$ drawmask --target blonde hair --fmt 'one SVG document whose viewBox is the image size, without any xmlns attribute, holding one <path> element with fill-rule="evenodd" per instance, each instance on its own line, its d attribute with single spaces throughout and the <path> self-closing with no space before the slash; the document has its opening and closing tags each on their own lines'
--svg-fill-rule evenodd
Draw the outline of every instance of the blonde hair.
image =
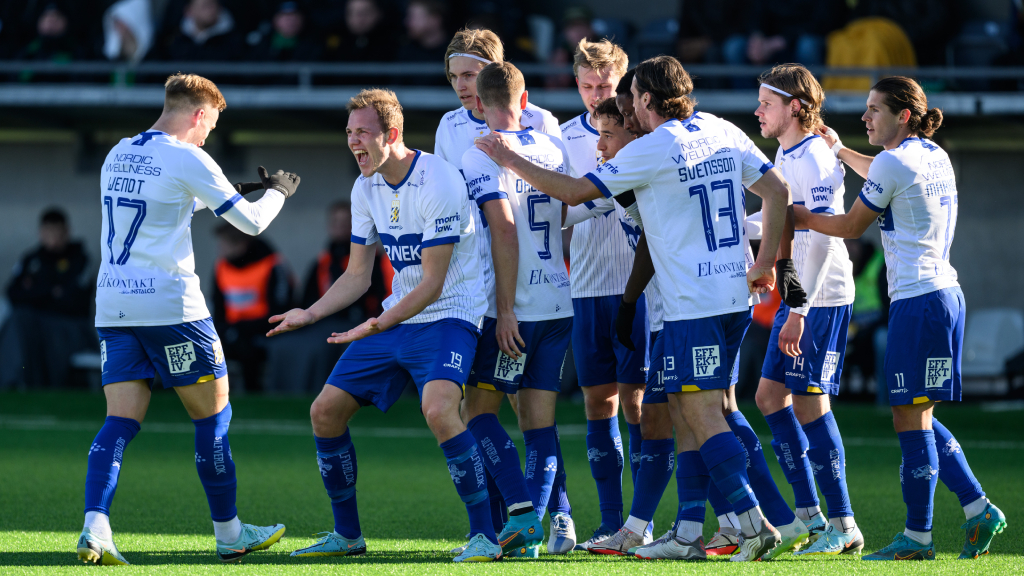
<svg viewBox="0 0 1024 576">
<path fill-rule="evenodd" d="M 574 74 L 578 79 L 580 66 L 584 66 L 593 70 L 599 71 L 610 67 L 615 76 L 621 78 L 626 72 L 628 65 L 628 57 L 622 47 L 606 39 L 595 42 L 591 42 L 584 38 L 578 44 L 575 52 L 573 66 Z"/>
<path fill-rule="evenodd" d="M 812 131 L 823 125 L 822 116 L 822 109 L 825 97 L 822 87 L 810 71 L 800 64 L 782 64 L 774 67 L 759 78 L 759 82 L 789 93 L 793 97 L 788 97 L 773 91 L 777 95 L 788 105 L 793 99 L 802 100 L 800 108 L 794 115 L 805 130 Z"/>
<path fill-rule="evenodd" d="M 165 98 L 164 109 L 168 111 L 186 111 L 190 112 L 207 105 L 222 111 L 226 108 L 226 101 L 216 85 L 211 81 L 203 77 L 193 74 L 183 74 L 179 73 L 169 77 L 165 83 Z"/>
<path fill-rule="evenodd" d="M 485 66 L 477 76 L 477 93 L 483 104 L 489 107 L 512 107 L 525 89 L 525 82 L 521 71 L 512 64 L 507 62 L 497 62 Z"/>
<path fill-rule="evenodd" d="M 486 29 L 471 29 L 465 28 L 457 32 L 447 47 L 444 63 L 446 79 L 450 80 L 450 73 L 449 60 L 452 55 L 457 53 L 472 54 L 494 62 L 502 62 L 504 58 L 503 44 L 500 39 L 493 31 Z"/>
<path fill-rule="evenodd" d="M 387 133 L 390 128 L 397 128 L 399 134 L 398 141 L 401 141 L 404 129 L 404 119 L 401 105 L 396 96 L 391 90 L 374 88 L 362 90 L 355 96 L 350 99 L 346 106 L 346 110 L 350 113 L 356 110 L 367 108 L 373 108 L 377 114 L 382 133 Z"/>
</svg>

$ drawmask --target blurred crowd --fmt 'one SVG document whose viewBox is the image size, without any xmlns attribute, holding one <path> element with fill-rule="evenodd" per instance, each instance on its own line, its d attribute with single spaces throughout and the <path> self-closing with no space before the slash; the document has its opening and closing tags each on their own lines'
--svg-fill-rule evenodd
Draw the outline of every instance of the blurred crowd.
<svg viewBox="0 0 1024 576">
<path fill-rule="evenodd" d="M 665 16 L 637 27 L 627 13 L 597 14 L 585 3 L 545 3 L 535 0 L 289 0 L 0 0 L 0 58 L 62 62 L 92 60 L 128 61 L 375 62 L 440 62 L 453 31 L 464 26 L 492 28 L 503 39 L 509 61 L 565 63 L 580 38 L 611 37 L 639 59 L 658 53 L 673 53 L 687 63 L 753 64 L 796 61 L 809 65 L 1024 65 L 1024 12 L 1021 0 L 685 0 L 665 4 Z M 973 3 L 998 7 L 998 18 L 974 19 Z M 551 78 L 549 84 L 568 83 L 571 79 Z"/>
</svg>

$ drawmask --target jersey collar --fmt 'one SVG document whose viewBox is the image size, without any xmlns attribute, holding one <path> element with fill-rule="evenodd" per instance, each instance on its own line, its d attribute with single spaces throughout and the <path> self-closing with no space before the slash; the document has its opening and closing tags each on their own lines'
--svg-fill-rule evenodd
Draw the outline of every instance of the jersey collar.
<svg viewBox="0 0 1024 576">
<path fill-rule="evenodd" d="M 416 167 L 417 162 L 421 155 L 421 151 L 416 148 L 414 160 L 410 166 L 409 170 L 401 182 L 397 185 L 391 185 L 382 175 L 381 177 L 382 181 L 390 187 L 391 189 L 396 191 L 401 188 L 405 185 L 409 178 L 413 173 Z"/>
<path fill-rule="evenodd" d="M 472 111 L 466 109 L 466 113 L 470 120 L 477 124 L 482 126 L 486 125 L 486 121 L 481 119 L 479 120 L 473 115 Z"/>
<path fill-rule="evenodd" d="M 799 148 L 806 143 L 816 138 L 820 138 L 820 136 L 815 134 L 806 137 L 797 144 L 792 147 L 788 149 L 783 149 L 783 155 L 786 155 L 790 153 Z"/>
<path fill-rule="evenodd" d="M 523 130 L 517 131 L 495 130 L 495 132 L 506 134 L 518 135 L 525 134 L 534 130 L 532 127 L 527 127 Z"/>
<path fill-rule="evenodd" d="M 908 137 L 903 140 L 896 148 L 900 148 L 902 147 L 909 142 L 916 141 L 921 141 L 923 140 L 919 137 Z"/>
<path fill-rule="evenodd" d="M 590 122 L 591 116 L 589 112 L 584 112 L 580 117 L 581 123 L 586 130 L 595 135 L 599 135 L 598 131 L 594 129 Z"/>
</svg>

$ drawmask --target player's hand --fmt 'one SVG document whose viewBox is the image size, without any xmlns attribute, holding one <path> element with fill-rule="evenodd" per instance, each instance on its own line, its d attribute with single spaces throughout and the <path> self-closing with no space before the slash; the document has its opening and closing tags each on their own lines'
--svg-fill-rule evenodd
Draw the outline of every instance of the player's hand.
<svg viewBox="0 0 1024 576">
<path fill-rule="evenodd" d="M 334 333 L 327 339 L 327 343 L 338 344 L 350 343 L 385 331 L 379 324 L 378 318 L 370 318 L 362 324 L 344 333 Z"/>
<path fill-rule="evenodd" d="M 270 337 L 292 331 L 314 323 L 316 318 L 309 312 L 299 308 L 295 308 L 283 314 L 276 315 L 269 318 L 268 323 L 280 323 L 268 332 L 265 336 Z"/>
<path fill-rule="evenodd" d="M 751 294 L 764 294 L 774 289 L 776 282 L 774 266 L 762 267 L 755 263 L 747 272 L 747 277 L 748 289 Z"/>
<path fill-rule="evenodd" d="M 241 182 L 239 183 L 235 183 L 233 186 L 237 193 L 243 196 L 255 191 L 264 189 L 264 186 L 262 182 Z"/>
<path fill-rule="evenodd" d="M 833 152 L 838 156 L 838 152 L 844 147 L 837 132 L 833 129 L 823 125 L 817 129 L 816 132 Z"/>
<path fill-rule="evenodd" d="M 802 354 L 799 344 L 804 330 L 804 317 L 796 313 L 790 312 L 786 321 L 780 331 L 778 341 L 779 349 L 785 354 L 794 358 Z"/>
<path fill-rule="evenodd" d="M 792 207 L 793 209 L 793 220 L 795 229 L 809 229 L 808 216 L 812 213 L 803 205 L 794 204 Z"/>
<path fill-rule="evenodd" d="M 519 156 L 511 147 L 508 142 L 501 133 L 496 132 L 492 132 L 486 136 L 475 139 L 475 145 L 489 156 L 499 166 L 506 167 Z"/>
<path fill-rule="evenodd" d="M 803 306 L 806 302 L 806 292 L 802 287 L 792 259 L 779 259 L 776 264 L 777 271 L 779 280 L 778 285 L 779 293 L 783 301 L 791 308 L 797 308 Z"/>
<path fill-rule="evenodd" d="M 300 182 L 300 177 L 293 173 L 289 173 L 279 170 L 271 176 L 263 166 L 259 166 L 258 173 L 263 185 L 267 189 L 274 189 L 280 191 L 288 199 L 295 193 Z"/>
<path fill-rule="evenodd" d="M 619 307 L 615 322 L 616 334 L 620 343 L 630 351 L 635 351 L 635 346 L 632 340 L 633 325 L 636 313 L 636 303 L 628 303 L 622 300 Z"/>
<path fill-rule="evenodd" d="M 518 360 L 521 356 L 521 350 L 525 347 L 525 343 L 520 334 L 518 328 L 518 320 L 514 313 L 515 312 L 503 314 L 499 312 L 496 327 L 496 339 L 500 350 L 505 354 L 513 359 Z"/>
</svg>

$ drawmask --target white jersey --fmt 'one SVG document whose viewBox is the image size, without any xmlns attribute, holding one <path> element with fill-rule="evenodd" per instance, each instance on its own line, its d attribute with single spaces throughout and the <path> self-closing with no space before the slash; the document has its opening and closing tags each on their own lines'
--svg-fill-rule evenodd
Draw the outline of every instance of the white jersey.
<svg viewBox="0 0 1024 576">
<path fill-rule="evenodd" d="M 391 308 L 422 281 L 423 276 L 421 249 L 451 243 L 455 245 L 440 297 L 415 316 L 402 323 L 409 324 L 426 323 L 449 318 L 462 319 L 480 328 L 486 306 L 476 243 L 475 211 L 466 193 L 465 183 L 457 170 L 450 164 L 433 155 L 418 151 L 405 179 L 396 186 L 389 185 L 379 173 L 368 178 L 360 176 L 352 188 L 352 242 L 365 245 L 381 242 L 395 271 L 391 296 L 382 304 L 385 310 Z"/>
<path fill-rule="evenodd" d="M 870 209 L 880 213 L 878 220 L 887 269 L 890 300 L 910 298 L 946 288 L 959 286 L 955 269 L 949 264 L 949 251 L 954 235 L 958 211 L 958 198 L 954 172 L 947 153 L 929 139 L 907 138 L 895 149 L 881 152 L 872 161 L 860 198 Z"/>
<path fill-rule="evenodd" d="M 435 154 L 453 165 L 464 173 L 462 164 L 464 153 L 474 147 L 475 139 L 489 134 L 490 130 L 484 120 L 478 120 L 463 107 L 445 114 L 438 127 L 435 138 Z M 495 289 L 491 250 L 490 234 L 483 213 L 479 212 L 477 246 L 480 256 L 481 274 L 487 294 L 493 294 Z M 536 131 L 558 137 L 561 135 L 557 119 L 548 111 L 528 102 L 520 119 L 521 124 Z"/>
<path fill-rule="evenodd" d="M 573 316 L 568 270 L 562 257 L 562 239 L 560 231 L 562 202 L 536 190 L 508 169 L 500 168 L 482 151 L 474 147 L 467 150 L 463 158 L 463 167 L 471 198 L 480 206 L 489 201 L 497 199 L 507 199 L 511 206 L 519 243 L 518 275 L 515 298 L 514 311 L 519 320 L 533 322 Z M 558 138 L 528 129 L 517 132 L 499 131 L 517 137 L 516 152 L 540 167 L 562 173 L 567 173 L 564 148 Z M 496 318 L 495 287 L 491 286 L 488 292 L 488 317 Z"/>
<path fill-rule="evenodd" d="M 100 327 L 173 325 L 201 320 L 210 317 L 195 268 L 190 225 L 194 210 L 208 207 L 244 232 L 254 235 L 262 231 L 279 212 L 284 202 L 284 195 L 275 190 L 267 191 L 259 202 L 249 203 L 239 195 L 210 156 L 197 146 L 182 142 L 164 132 L 150 131 L 120 141 L 107 155 L 101 171 L 101 194 L 102 210 L 101 243 L 104 247 L 97 281 L 95 326 Z"/>
<path fill-rule="evenodd" d="M 659 285 L 664 299 L 665 321 L 687 320 L 747 311 L 751 297 L 746 282 L 746 246 L 743 229 L 744 209 L 743 187 L 755 183 L 772 165 L 745 134 L 729 122 L 708 114 L 696 112 L 684 122 L 672 120 L 660 125 L 653 132 L 627 144 L 615 157 L 586 175 L 607 198 L 634 189 L 655 267 L 659 272 Z"/>
<path fill-rule="evenodd" d="M 597 297 L 623 294 L 633 264 L 635 243 L 635 237 L 631 248 L 629 238 L 620 233 L 631 221 L 618 203 L 613 203 L 612 211 L 600 217 L 586 220 L 575 225 L 570 245 L 570 266 L 573 298 Z M 597 147 L 599 135 L 590 123 L 591 117 L 589 113 L 585 113 L 561 125 L 561 138 L 570 159 L 570 175 L 578 178 L 594 170 L 600 162 Z"/>
<path fill-rule="evenodd" d="M 804 229 L 796 231 L 793 249 L 793 262 L 807 295 L 806 305 L 791 310 L 805 317 L 811 307 L 832 307 L 853 304 L 855 293 L 852 265 L 843 239 Z M 793 204 L 804 206 L 815 213 L 844 214 L 844 185 L 845 169 L 820 136 L 812 134 L 790 149 L 778 149 L 775 165 L 791 185 Z"/>
</svg>

